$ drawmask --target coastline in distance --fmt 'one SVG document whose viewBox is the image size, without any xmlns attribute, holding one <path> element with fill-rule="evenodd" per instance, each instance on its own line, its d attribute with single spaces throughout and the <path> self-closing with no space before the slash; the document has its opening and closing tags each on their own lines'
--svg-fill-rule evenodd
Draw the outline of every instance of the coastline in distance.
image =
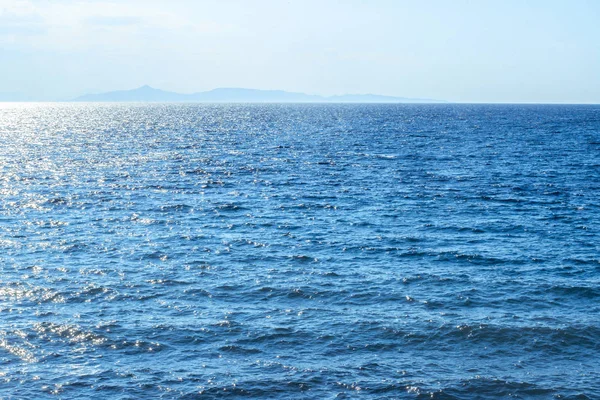
<svg viewBox="0 0 600 400">
<path fill-rule="evenodd" d="M 430 99 L 409 98 L 371 94 L 353 94 L 333 96 L 323 96 L 277 90 L 269 90 L 234 88 L 218 88 L 209 91 L 185 94 L 161 90 L 145 85 L 135 89 L 84 95 L 71 100 L 81 102 L 215 102 L 230 103 L 235 102 L 282 103 L 446 103 L 446 101 Z"/>
</svg>

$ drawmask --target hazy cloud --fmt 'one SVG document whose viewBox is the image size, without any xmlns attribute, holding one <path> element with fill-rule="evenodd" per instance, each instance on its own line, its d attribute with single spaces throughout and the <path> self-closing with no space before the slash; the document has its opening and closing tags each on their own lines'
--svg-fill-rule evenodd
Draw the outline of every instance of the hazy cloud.
<svg viewBox="0 0 600 400">
<path fill-rule="evenodd" d="M 143 20 L 139 17 L 131 16 L 92 16 L 86 18 L 85 22 L 92 25 L 105 26 L 126 26 L 138 24 Z"/>
</svg>

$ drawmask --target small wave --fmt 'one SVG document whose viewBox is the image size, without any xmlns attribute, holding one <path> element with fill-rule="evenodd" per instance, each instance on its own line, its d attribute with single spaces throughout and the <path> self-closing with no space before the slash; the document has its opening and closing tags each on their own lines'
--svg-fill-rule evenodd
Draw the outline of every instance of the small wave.
<svg viewBox="0 0 600 400">
<path fill-rule="evenodd" d="M 227 346 L 223 346 L 219 347 L 219 351 L 235 354 L 247 355 L 254 354 L 258 354 L 262 353 L 261 350 L 254 348 L 247 348 L 242 346 L 232 345 L 225 345 Z"/>
<path fill-rule="evenodd" d="M 105 343 L 109 340 L 105 336 L 92 332 L 84 330 L 80 326 L 72 324 L 61 324 L 49 322 L 45 322 L 41 323 L 37 323 L 34 327 L 40 338 L 45 338 L 50 339 L 54 336 L 76 343 L 81 342 L 86 342 L 97 346 Z"/>
<path fill-rule="evenodd" d="M 502 379 L 481 377 L 478 376 L 472 379 L 465 380 L 453 385 L 447 385 L 432 395 L 426 397 L 443 399 L 446 398 L 461 398 L 475 396 L 480 399 L 492 399 L 513 397 L 520 398 L 549 398 L 556 394 L 556 390 L 545 388 L 533 383 L 520 381 L 507 381 Z"/>
<path fill-rule="evenodd" d="M 37 363 L 38 359 L 32 351 L 27 349 L 23 346 L 17 346 L 19 345 L 9 343 L 5 338 L 0 338 L 0 348 L 15 356 L 19 358 L 23 361 L 29 363 Z"/>
<path fill-rule="evenodd" d="M 164 205 L 159 207 L 160 212 L 167 212 L 165 213 L 176 211 L 189 211 L 193 210 L 193 207 L 189 205 L 185 204 L 173 204 L 169 205 Z"/>
<path fill-rule="evenodd" d="M 65 297 L 59 292 L 51 288 L 38 286 L 33 286 L 13 283 L 1 288 L 0 289 L 0 298 L 10 299 L 14 301 L 21 301 L 25 300 L 37 303 L 65 303 Z"/>
<path fill-rule="evenodd" d="M 581 286 L 545 285 L 539 285 L 529 293 L 535 296 L 555 296 L 559 299 L 573 297 L 587 299 L 587 300 L 600 298 L 600 287 L 585 286 Z"/>
</svg>

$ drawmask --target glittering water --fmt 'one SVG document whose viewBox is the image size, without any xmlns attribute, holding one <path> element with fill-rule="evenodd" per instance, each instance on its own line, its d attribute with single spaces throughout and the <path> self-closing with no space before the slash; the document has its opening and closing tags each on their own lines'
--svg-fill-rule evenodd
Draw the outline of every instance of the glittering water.
<svg viewBox="0 0 600 400">
<path fill-rule="evenodd" d="M 600 389 L 600 106 L 424 105 L 193 105 L 3 104 L 0 108 L 0 393 L 3 398 L 307 398 L 525 398 L 596 398 Z"/>
</svg>

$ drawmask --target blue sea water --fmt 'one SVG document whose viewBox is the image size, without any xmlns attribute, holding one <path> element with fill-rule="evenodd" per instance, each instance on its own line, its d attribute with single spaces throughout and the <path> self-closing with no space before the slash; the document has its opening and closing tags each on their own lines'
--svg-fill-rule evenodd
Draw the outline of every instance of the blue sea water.
<svg viewBox="0 0 600 400">
<path fill-rule="evenodd" d="M 344 399 L 600 398 L 600 106 L 534 105 L 203 105 L 169 104 L 5 104 L 0 106 L 0 398 L 133 399 L 173 398 Z"/>
</svg>

